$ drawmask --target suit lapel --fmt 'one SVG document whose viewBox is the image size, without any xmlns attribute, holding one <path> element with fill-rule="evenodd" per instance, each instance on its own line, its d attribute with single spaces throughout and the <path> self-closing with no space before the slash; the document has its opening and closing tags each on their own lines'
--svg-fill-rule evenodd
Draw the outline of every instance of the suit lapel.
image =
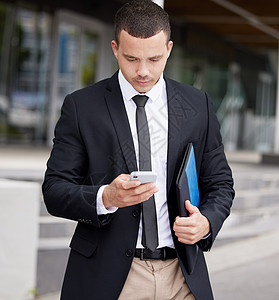
<svg viewBox="0 0 279 300">
<path fill-rule="evenodd" d="M 131 132 L 128 118 L 123 100 L 122 94 L 120 88 L 118 81 L 118 71 L 110 79 L 106 89 L 105 98 L 110 115 L 118 138 L 120 147 L 119 149 L 122 153 L 124 157 L 129 172 L 137 170 L 137 166 L 135 153 L 133 141 Z"/>
<path fill-rule="evenodd" d="M 174 86 L 170 80 L 165 78 L 166 82 L 168 103 L 168 143 L 167 166 L 167 191 L 169 194 L 170 187 L 172 182 L 177 161 L 177 158 L 180 145 L 181 123 L 183 118 L 182 107 L 182 101 L 181 96 L 177 89 Z"/>
<path fill-rule="evenodd" d="M 188 99 L 177 90 L 171 80 L 165 78 L 167 87 L 168 107 L 168 147 L 167 170 L 167 193 L 169 194 L 170 189 L 174 174 L 178 155 L 181 144 L 181 135 L 182 121 L 186 119 L 190 115 L 194 115 L 197 113 L 190 103 Z M 183 249 L 186 255 L 187 264 L 186 267 L 189 274 L 193 273 L 197 259 L 198 253 L 198 249 L 196 245 L 184 245 Z M 172 201 L 171 200 L 168 196 L 168 201 Z"/>
<path fill-rule="evenodd" d="M 165 78 L 167 90 L 168 104 L 168 120 L 169 124 L 168 131 L 168 140 L 167 173 L 167 192 L 169 192 L 171 184 L 172 183 L 176 165 L 177 165 L 177 157 L 181 148 L 185 149 L 186 145 L 181 145 L 182 140 L 186 141 L 189 134 L 189 132 L 183 132 L 181 128 L 187 128 L 185 122 L 190 118 L 192 123 L 189 123 L 189 129 L 194 126 L 192 124 L 199 113 L 196 108 L 192 103 L 191 94 L 188 92 L 186 95 L 186 88 L 183 92 L 180 88 L 177 88 L 177 83 L 169 79 Z M 182 139 L 182 134 L 184 135 Z M 189 143 L 191 140 L 189 138 Z"/>
</svg>

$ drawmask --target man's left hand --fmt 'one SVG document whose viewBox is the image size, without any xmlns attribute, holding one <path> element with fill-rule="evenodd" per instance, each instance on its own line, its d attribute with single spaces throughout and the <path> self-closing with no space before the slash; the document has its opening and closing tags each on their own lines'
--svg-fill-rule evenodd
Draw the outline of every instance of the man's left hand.
<svg viewBox="0 0 279 300">
<path fill-rule="evenodd" d="M 189 217 L 177 217 L 174 223 L 173 230 L 175 231 L 175 235 L 177 236 L 179 241 L 185 244 L 194 244 L 201 240 L 205 236 L 210 232 L 210 225 L 208 219 L 204 216 L 201 213 L 197 207 L 192 205 L 188 199 L 185 203 L 186 208 L 189 213 Z"/>
</svg>

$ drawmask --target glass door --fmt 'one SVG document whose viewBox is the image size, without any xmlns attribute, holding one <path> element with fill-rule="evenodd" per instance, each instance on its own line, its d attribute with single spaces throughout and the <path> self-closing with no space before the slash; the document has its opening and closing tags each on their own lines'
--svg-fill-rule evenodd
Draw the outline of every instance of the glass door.
<svg viewBox="0 0 279 300">
<path fill-rule="evenodd" d="M 112 69 L 113 62 L 112 53 L 108 52 L 110 48 L 110 41 L 112 38 L 113 29 L 95 20 L 85 18 L 71 13 L 59 12 L 56 20 L 57 24 L 55 29 L 56 35 L 54 38 L 56 52 L 53 54 L 55 58 L 52 79 L 51 98 L 49 114 L 48 139 L 48 143 L 52 144 L 53 132 L 57 120 L 60 114 L 61 106 L 66 95 L 77 89 L 90 85 L 102 78 L 102 73 L 105 76 L 110 76 L 112 72 L 103 71 Z"/>
</svg>

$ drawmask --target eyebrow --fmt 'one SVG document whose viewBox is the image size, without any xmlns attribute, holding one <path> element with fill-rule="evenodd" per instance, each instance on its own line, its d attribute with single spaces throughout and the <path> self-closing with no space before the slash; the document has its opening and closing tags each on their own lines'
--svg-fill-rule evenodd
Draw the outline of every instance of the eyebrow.
<svg viewBox="0 0 279 300">
<path fill-rule="evenodd" d="M 159 59 L 163 57 L 163 56 L 161 53 L 160 55 L 156 55 L 152 57 L 147 58 L 151 60 L 155 59 Z M 138 58 L 128 54 L 123 54 L 124 56 L 125 57 L 129 59 L 138 59 Z"/>
<path fill-rule="evenodd" d="M 137 59 L 137 58 L 131 55 L 125 54 L 122 55 L 127 58 Z"/>
<path fill-rule="evenodd" d="M 161 54 L 159 55 L 157 55 L 153 57 L 148 58 L 150 59 L 159 59 L 163 57 L 163 55 Z"/>
</svg>

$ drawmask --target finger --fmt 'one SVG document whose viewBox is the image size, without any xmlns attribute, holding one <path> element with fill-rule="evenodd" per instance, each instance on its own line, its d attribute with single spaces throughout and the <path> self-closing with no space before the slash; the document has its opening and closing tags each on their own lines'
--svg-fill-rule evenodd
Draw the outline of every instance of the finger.
<svg viewBox="0 0 279 300">
<path fill-rule="evenodd" d="M 122 174 L 118 176 L 117 179 L 119 179 L 119 183 L 121 184 L 121 188 L 125 189 L 129 189 L 134 188 L 142 184 L 140 182 L 139 180 L 130 180 L 130 175 L 126 174 Z"/>
<path fill-rule="evenodd" d="M 135 193 L 139 194 L 143 193 L 156 189 L 158 190 L 155 183 L 145 183 L 147 184 L 142 184 L 138 186 L 135 190 Z"/>
<path fill-rule="evenodd" d="M 187 225 L 189 222 L 190 221 L 189 217 L 176 217 L 174 224 L 177 226 L 187 226 Z"/>
<path fill-rule="evenodd" d="M 195 213 L 199 212 L 199 210 L 196 206 L 192 205 L 190 201 L 188 200 L 186 200 L 185 203 L 185 207 L 186 209 L 189 213 L 191 216 L 194 212 Z"/>
<path fill-rule="evenodd" d="M 158 192 L 158 189 L 155 184 L 154 187 L 150 189 L 144 189 L 142 192 L 142 186 L 135 189 L 135 193 L 133 197 L 131 197 L 134 204 L 140 203 L 146 201 L 153 195 L 157 192 Z"/>
<path fill-rule="evenodd" d="M 197 231 L 193 228 L 189 229 L 184 227 L 185 228 L 180 228 L 175 231 L 175 235 L 177 236 L 178 240 L 184 243 L 193 243 L 199 240 L 200 239 Z"/>
<path fill-rule="evenodd" d="M 116 178 L 118 178 L 124 181 L 128 181 L 130 177 L 130 175 L 128 174 L 121 174 Z"/>
<path fill-rule="evenodd" d="M 122 184 L 122 188 L 126 190 L 135 188 L 141 185 L 141 182 L 138 180 L 132 180 L 134 181 L 127 180 L 129 181 L 124 181 Z"/>
<path fill-rule="evenodd" d="M 195 233 L 195 227 L 196 229 L 195 222 L 195 221 L 188 217 L 177 217 L 175 221 L 173 227 L 173 231 L 174 229 L 175 233 L 180 234 L 180 233 L 191 234 Z"/>
</svg>

